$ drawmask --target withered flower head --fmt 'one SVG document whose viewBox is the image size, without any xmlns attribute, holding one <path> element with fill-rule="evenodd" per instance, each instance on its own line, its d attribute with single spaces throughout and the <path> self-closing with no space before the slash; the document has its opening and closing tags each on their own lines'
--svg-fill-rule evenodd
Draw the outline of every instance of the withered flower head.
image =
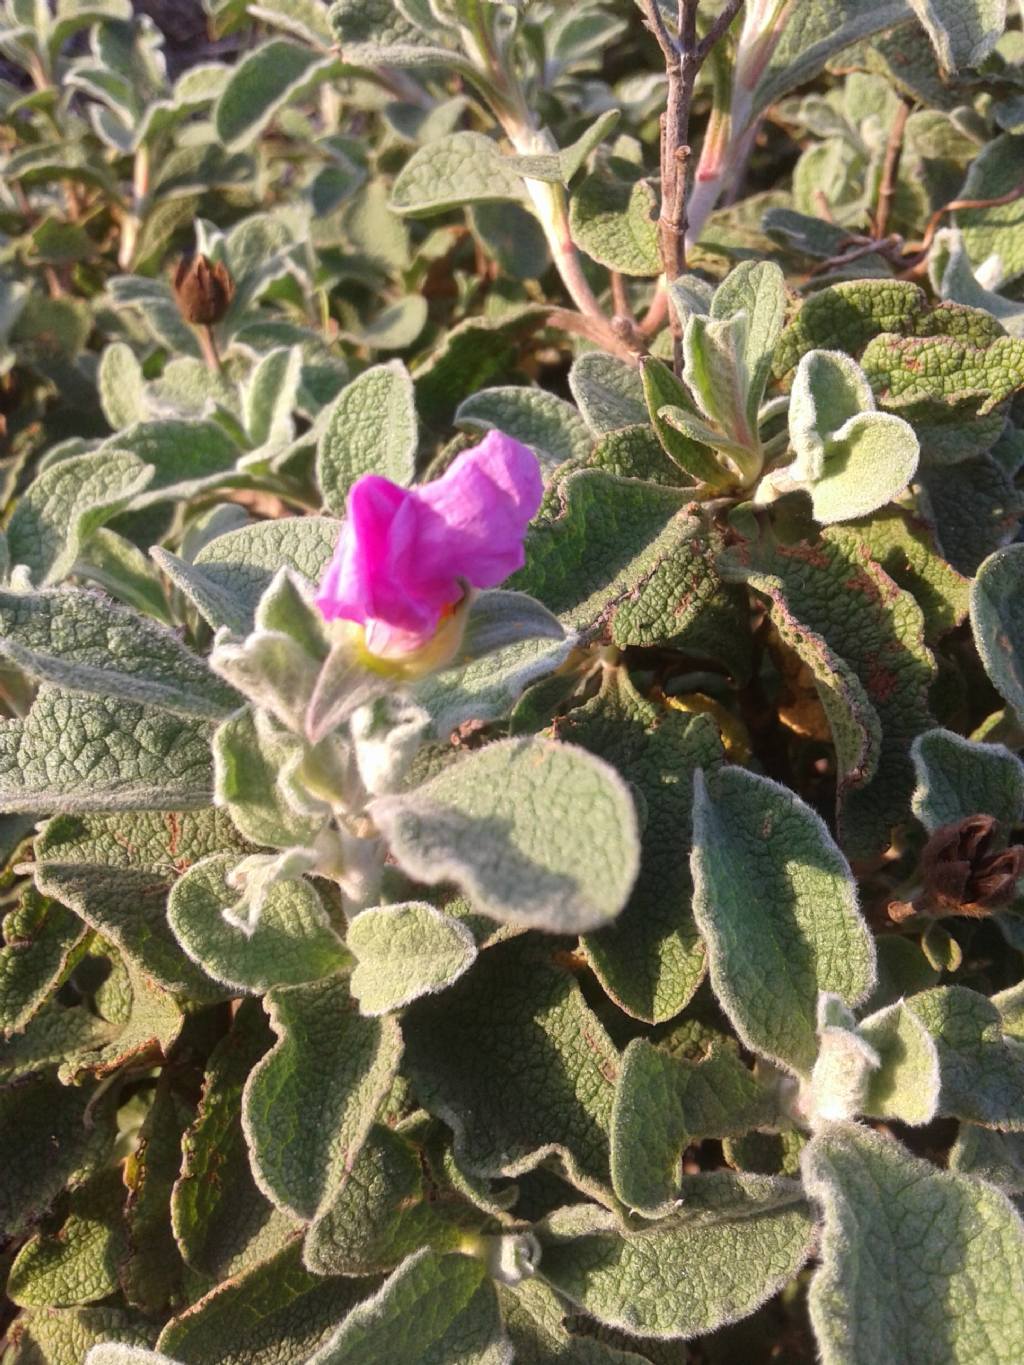
<svg viewBox="0 0 1024 1365">
<path fill-rule="evenodd" d="M 924 848 L 921 860 L 923 891 L 920 908 L 935 914 L 959 914 L 979 917 L 1010 903 L 1014 897 L 1018 880 L 1024 875 L 1024 847 L 1016 845 L 1000 850 L 998 846 L 998 822 L 990 815 L 978 814 L 936 830 Z"/>
<path fill-rule="evenodd" d="M 173 285 L 175 296 L 181 314 L 190 323 L 201 325 L 214 325 L 225 316 L 234 294 L 234 283 L 225 265 L 221 262 L 212 263 L 205 255 L 200 254 L 190 257 L 183 257 L 176 268 Z"/>
</svg>

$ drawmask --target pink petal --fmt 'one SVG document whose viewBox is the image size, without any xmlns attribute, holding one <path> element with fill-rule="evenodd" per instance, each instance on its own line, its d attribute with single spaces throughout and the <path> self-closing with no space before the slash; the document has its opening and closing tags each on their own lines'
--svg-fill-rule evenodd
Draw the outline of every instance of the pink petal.
<svg viewBox="0 0 1024 1365">
<path fill-rule="evenodd" d="M 491 431 L 478 446 L 459 455 L 441 478 L 422 487 L 420 498 L 437 513 L 441 524 L 427 523 L 421 542 L 421 572 L 428 573 L 436 566 L 447 565 L 449 572 L 467 579 L 477 588 L 495 587 L 524 563 L 523 542 L 528 524 L 540 505 L 544 487 L 537 459 L 528 448 L 500 431 Z"/>
<path fill-rule="evenodd" d="M 494 587 L 524 563 L 523 539 L 529 522 L 540 504 L 543 488 L 539 466 L 531 450 L 496 430 L 474 449 L 460 454 L 441 478 L 415 489 L 404 489 L 377 475 L 364 475 L 349 491 L 347 517 L 316 600 L 325 619 L 348 619 L 367 625 L 367 645 L 374 652 L 408 652 L 433 636 L 443 611 L 460 599 L 462 578 L 479 588 Z"/>
</svg>

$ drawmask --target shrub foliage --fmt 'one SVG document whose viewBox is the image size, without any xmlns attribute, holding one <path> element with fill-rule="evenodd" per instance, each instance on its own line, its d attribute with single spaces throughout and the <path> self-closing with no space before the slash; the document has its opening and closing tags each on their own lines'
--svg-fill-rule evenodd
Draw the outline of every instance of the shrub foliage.
<svg viewBox="0 0 1024 1365">
<path fill-rule="evenodd" d="M 5 0 L 0 16 L 0 494 L 0 897 L 0 1347 L 5 1365 L 758 1365 L 1020 1365 L 1024 1350 L 1024 582 L 1024 33 L 1007 0 L 576 0 L 205 0 L 210 42 L 185 52 L 124 0 Z M 501 585 L 465 593 L 416 650 L 396 660 L 316 606 L 352 490 L 367 474 L 422 490 L 492 431 L 530 448 L 545 481 L 520 568 Z"/>
</svg>

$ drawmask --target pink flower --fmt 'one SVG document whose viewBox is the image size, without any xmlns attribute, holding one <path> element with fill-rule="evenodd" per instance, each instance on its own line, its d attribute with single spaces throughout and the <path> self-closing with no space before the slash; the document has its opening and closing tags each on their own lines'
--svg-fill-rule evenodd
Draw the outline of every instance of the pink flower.
<svg viewBox="0 0 1024 1365">
<path fill-rule="evenodd" d="M 476 448 L 460 454 L 440 479 L 407 490 L 378 475 L 363 475 L 348 493 L 347 512 L 335 553 L 320 586 L 316 602 L 326 620 L 345 619 L 364 624 L 366 648 L 374 655 L 395 657 L 420 648 L 433 637 L 441 621 L 463 596 L 465 582 L 476 588 L 494 587 L 524 564 L 523 543 L 527 526 L 540 504 L 543 488 L 538 462 L 529 449 L 504 433 L 492 430 Z"/>
</svg>

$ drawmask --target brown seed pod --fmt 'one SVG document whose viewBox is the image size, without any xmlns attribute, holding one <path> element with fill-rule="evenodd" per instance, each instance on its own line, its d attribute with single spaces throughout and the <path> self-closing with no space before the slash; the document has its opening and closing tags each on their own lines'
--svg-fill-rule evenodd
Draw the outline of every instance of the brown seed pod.
<svg viewBox="0 0 1024 1365">
<path fill-rule="evenodd" d="M 173 286 L 177 305 L 183 317 L 192 324 L 210 326 L 220 321 L 226 313 L 234 294 L 234 281 L 223 262 L 212 263 L 202 254 L 182 258 L 175 272 Z"/>
<path fill-rule="evenodd" d="M 980 917 L 1013 901 L 1018 880 L 1024 875 L 1024 847 L 1017 845 L 999 849 L 998 822 L 990 815 L 978 814 L 936 830 L 924 848 L 921 859 L 923 890 L 914 907 L 934 915 L 955 914 Z"/>
</svg>

